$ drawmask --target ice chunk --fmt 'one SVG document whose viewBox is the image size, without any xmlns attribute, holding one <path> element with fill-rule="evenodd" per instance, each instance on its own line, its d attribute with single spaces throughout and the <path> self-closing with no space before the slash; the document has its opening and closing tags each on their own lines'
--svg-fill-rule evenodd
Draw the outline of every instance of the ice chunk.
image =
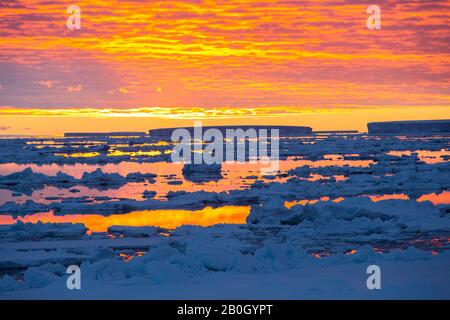
<svg viewBox="0 0 450 320">
<path fill-rule="evenodd" d="M 40 288 L 45 287 L 57 280 L 59 279 L 59 277 L 52 273 L 47 271 L 42 270 L 38 268 L 32 267 L 30 267 L 25 271 L 24 276 L 24 282 L 31 288 Z"/>
</svg>

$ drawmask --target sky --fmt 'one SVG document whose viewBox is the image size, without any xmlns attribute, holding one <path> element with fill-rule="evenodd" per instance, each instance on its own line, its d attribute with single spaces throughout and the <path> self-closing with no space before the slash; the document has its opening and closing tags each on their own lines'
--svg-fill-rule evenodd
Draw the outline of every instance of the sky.
<svg viewBox="0 0 450 320">
<path fill-rule="evenodd" d="M 188 125 L 198 118 L 209 125 L 246 124 L 311 125 L 315 130 L 349 129 L 366 130 L 366 122 L 373 121 L 419 119 L 450 119 L 450 1 L 402 0 L 347 1 L 313 0 L 182 0 L 178 1 L 108 0 L 95 1 L 13 0 L 0 0 L 0 134 L 60 134 L 67 131 L 105 131 L 124 130 L 143 131 L 151 128 Z M 381 12 L 381 29 L 369 30 L 365 24 L 368 18 L 367 7 L 372 4 L 379 5 Z M 69 5 L 77 5 L 81 10 L 81 29 L 69 30 L 66 25 Z"/>
</svg>

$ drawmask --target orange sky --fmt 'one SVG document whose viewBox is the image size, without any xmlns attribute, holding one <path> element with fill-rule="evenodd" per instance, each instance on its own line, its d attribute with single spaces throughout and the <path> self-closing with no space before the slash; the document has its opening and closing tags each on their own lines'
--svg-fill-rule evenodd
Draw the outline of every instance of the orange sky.
<svg viewBox="0 0 450 320">
<path fill-rule="evenodd" d="M 143 130 L 153 127 L 192 124 L 192 119 L 202 119 L 209 124 L 264 123 L 310 125 L 315 129 L 365 129 L 366 122 L 384 120 L 450 118 L 450 85 L 449 24 L 450 1 L 391 1 L 383 0 L 367 3 L 358 1 L 294 0 L 267 1 L 257 0 L 188 0 L 172 1 L 110 0 L 94 1 L 0 0 L 0 134 L 59 134 L 65 131 L 116 130 Z M 382 30 L 368 30 L 366 26 L 368 4 L 379 4 L 382 14 Z M 65 25 L 67 17 L 66 8 L 74 3 L 81 8 L 81 30 L 68 30 Z M 129 109 L 123 112 L 111 112 L 107 109 Z"/>
</svg>

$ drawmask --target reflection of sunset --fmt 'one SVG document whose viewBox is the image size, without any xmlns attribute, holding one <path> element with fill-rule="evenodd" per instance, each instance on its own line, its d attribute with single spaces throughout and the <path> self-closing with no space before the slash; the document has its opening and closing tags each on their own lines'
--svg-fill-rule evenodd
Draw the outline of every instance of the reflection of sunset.
<svg viewBox="0 0 450 320">
<path fill-rule="evenodd" d="M 84 153 L 73 153 L 69 154 L 61 153 L 55 153 L 55 156 L 58 156 L 68 158 L 90 158 L 95 157 L 100 155 L 100 153 L 96 152 L 86 152 Z"/>
<path fill-rule="evenodd" d="M 387 154 L 400 157 L 405 156 L 411 156 L 415 153 L 419 159 L 419 160 L 424 162 L 428 164 L 435 164 L 445 162 L 444 157 L 449 157 L 450 155 L 450 151 L 448 150 L 443 149 L 438 151 L 426 150 L 408 151 L 410 150 L 400 151 L 391 151 L 387 153 Z"/>
<path fill-rule="evenodd" d="M 450 191 L 443 191 L 443 192 L 439 194 L 433 193 L 424 195 L 420 197 L 417 201 L 421 202 L 425 201 L 429 201 L 433 203 L 434 205 L 445 204 L 450 204 Z"/>
<path fill-rule="evenodd" d="M 156 156 L 161 155 L 161 151 L 156 150 L 148 151 L 127 151 L 115 150 L 109 153 L 108 152 L 108 156 L 113 157 L 127 156 L 136 157 L 143 156 L 147 156 L 151 157 L 152 156 Z"/>
<path fill-rule="evenodd" d="M 223 162 L 222 167 L 223 180 L 195 183 L 185 179 L 182 173 L 183 164 L 166 162 L 143 163 L 129 162 L 122 162 L 117 164 L 110 163 L 103 165 L 80 164 L 70 165 L 46 164 L 42 165 L 30 164 L 0 164 L 0 174 L 4 175 L 23 170 L 29 166 L 34 172 L 55 176 L 59 171 L 80 179 L 84 172 L 93 172 L 100 167 L 103 173 L 117 173 L 123 176 L 136 172 L 144 174 L 151 173 L 156 174 L 155 183 L 140 183 L 130 182 L 116 189 L 105 191 L 98 190 L 94 188 L 87 188 L 83 186 L 77 186 L 81 194 L 92 197 L 103 196 L 120 198 L 125 197 L 137 200 L 144 200 L 142 193 L 147 190 L 157 192 L 156 198 L 165 198 L 168 193 L 181 191 L 188 192 L 204 191 L 209 192 L 226 192 L 247 189 L 257 180 L 265 182 L 284 182 L 290 177 L 282 177 L 278 176 L 269 180 L 261 175 L 261 170 L 266 165 L 262 163 L 235 163 Z M 303 166 L 309 166 L 313 168 L 332 166 L 342 167 L 347 166 L 366 167 L 374 162 L 370 160 L 345 160 L 341 159 L 307 160 L 292 157 L 279 161 L 279 168 L 282 173 Z M 32 196 L 37 202 L 50 203 L 43 198 L 57 194 L 68 197 L 72 194 L 67 190 L 59 190 L 53 187 L 47 187 Z M 343 175 L 332 176 L 338 181 L 347 180 Z M 12 197 L 5 195 L 0 203 L 8 201 Z M 306 180 L 312 181 L 316 180 L 317 176 L 313 175 Z M 15 201 L 23 201 L 25 197 L 16 197 Z M 179 181 L 179 184 L 169 183 L 174 180 Z M 170 175 L 171 179 L 166 178 Z"/>
<path fill-rule="evenodd" d="M 50 213 L 42 213 L 18 218 L 18 221 L 34 223 L 40 222 L 47 223 L 83 223 L 91 232 L 105 232 L 111 226 L 156 226 L 168 229 L 174 229 L 183 225 L 194 225 L 206 227 L 218 224 L 245 224 L 247 216 L 250 212 L 250 208 L 245 206 L 224 206 L 226 207 L 215 208 L 207 207 L 201 210 L 196 211 L 182 210 L 152 210 L 142 211 L 125 214 L 117 214 L 108 216 L 84 214 L 65 215 L 61 216 Z M 17 221 L 9 216 L 0 216 L 0 224 L 11 224 Z"/>
<path fill-rule="evenodd" d="M 386 194 L 384 195 L 372 195 L 368 196 L 373 202 L 377 202 L 385 200 L 409 200 L 409 197 L 405 194 Z"/>
<path fill-rule="evenodd" d="M 418 198 L 417 202 L 429 201 L 435 205 L 446 204 L 450 204 L 450 191 L 444 191 L 439 194 L 433 193 L 429 194 L 425 194 Z M 387 200 L 410 200 L 409 196 L 405 194 L 385 194 L 381 195 L 367 195 L 364 197 L 369 197 L 372 202 L 377 202 Z M 296 205 L 303 205 L 301 206 L 309 205 L 313 205 L 321 201 L 330 201 L 330 198 L 325 196 L 318 199 L 307 199 L 290 201 L 286 201 L 284 204 L 285 207 L 289 209 Z M 338 203 L 346 199 L 343 197 L 338 197 L 331 202 Z"/>
<path fill-rule="evenodd" d="M 325 202 L 330 201 L 330 197 L 325 196 L 318 199 L 312 199 L 314 200 L 307 199 L 290 201 L 286 201 L 285 200 L 284 205 L 287 209 L 291 209 L 293 206 L 300 205 L 304 206 L 309 205 L 313 205 L 321 201 Z M 333 199 L 332 202 L 334 203 L 338 203 L 346 199 L 342 197 L 338 197 L 340 198 Z"/>
</svg>

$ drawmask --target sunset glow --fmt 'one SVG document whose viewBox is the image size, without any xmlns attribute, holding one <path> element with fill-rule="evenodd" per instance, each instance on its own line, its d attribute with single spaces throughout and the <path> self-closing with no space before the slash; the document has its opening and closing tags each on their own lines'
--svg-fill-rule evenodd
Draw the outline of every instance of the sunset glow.
<svg viewBox="0 0 450 320">
<path fill-rule="evenodd" d="M 81 30 L 66 29 L 67 8 L 73 1 L 0 1 L 0 134 L 61 134 L 72 119 L 83 117 L 84 130 L 98 130 L 166 127 L 190 123 L 192 119 L 204 119 L 214 124 L 239 123 L 306 124 L 318 130 L 335 129 L 364 129 L 367 121 L 450 118 L 449 93 L 448 14 L 450 7 L 448 1 L 377 1 L 382 11 L 382 27 L 379 31 L 366 29 L 367 4 L 342 1 L 272 1 L 265 0 L 193 1 L 76 1 L 81 10 Z M 73 130 L 77 130 L 78 123 L 75 119 Z M 96 125 L 96 118 L 104 119 Z"/>
<path fill-rule="evenodd" d="M 109 227 L 118 225 L 123 226 L 155 226 L 170 229 L 174 229 L 180 226 L 185 225 L 211 226 L 217 224 L 245 224 L 247 216 L 250 212 L 250 208 L 243 206 L 230 206 L 228 207 L 215 208 L 207 207 L 199 211 L 179 210 L 151 210 L 106 216 L 90 214 L 78 214 L 60 216 L 55 215 L 51 212 L 47 213 L 41 213 L 17 219 L 25 223 L 28 222 L 35 223 L 39 222 L 46 223 L 83 223 L 89 231 L 96 232 L 106 232 Z M 11 224 L 18 221 L 10 216 L 2 216 L 0 219 L 0 224 Z"/>
</svg>

